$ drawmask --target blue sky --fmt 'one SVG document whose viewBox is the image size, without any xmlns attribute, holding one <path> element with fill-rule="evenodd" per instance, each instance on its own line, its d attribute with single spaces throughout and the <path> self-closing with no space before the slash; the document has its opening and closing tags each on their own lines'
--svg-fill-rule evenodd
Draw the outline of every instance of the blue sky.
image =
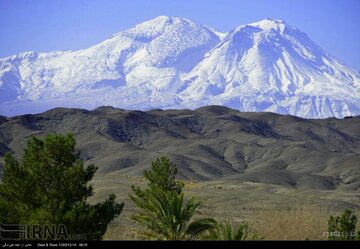
<svg viewBox="0 0 360 249">
<path fill-rule="evenodd" d="M 113 34 L 160 15 L 177 16 L 184 17 L 215 28 L 224 32 L 229 31 L 237 26 L 267 18 L 281 19 L 307 33 L 311 39 L 323 48 L 346 64 L 360 71 L 360 0 L 206 0 L 67 0 L 0 0 L 0 58 L 21 52 L 32 50 L 39 52 L 45 52 L 55 50 L 73 50 L 90 47 L 104 40 Z"/>
</svg>

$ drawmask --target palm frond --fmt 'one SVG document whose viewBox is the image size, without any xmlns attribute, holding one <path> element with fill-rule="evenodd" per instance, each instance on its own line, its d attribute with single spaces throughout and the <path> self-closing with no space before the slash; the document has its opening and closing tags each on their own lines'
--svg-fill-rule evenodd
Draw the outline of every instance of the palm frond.
<svg viewBox="0 0 360 249">
<path fill-rule="evenodd" d="M 192 222 L 188 225 L 186 233 L 189 237 L 189 239 L 192 239 L 202 235 L 203 232 L 210 230 L 208 229 L 212 229 L 216 226 L 216 222 L 214 219 L 210 218 L 200 218 L 202 219 L 198 219 Z"/>
</svg>

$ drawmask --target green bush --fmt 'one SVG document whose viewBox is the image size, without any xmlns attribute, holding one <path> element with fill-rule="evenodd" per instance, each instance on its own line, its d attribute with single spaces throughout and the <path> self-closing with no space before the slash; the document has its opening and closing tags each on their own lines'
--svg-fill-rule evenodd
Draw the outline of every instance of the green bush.
<svg viewBox="0 0 360 249">
<path fill-rule="evenodd" d="M 103 202 L 93 205 L 86 203 L 87 198 L 93 195 L 93 188 L 87 185 L 94 175 L 97 169 L 93 164 L 84 168 L 84 162 L 79 159 L 79 155 L 75 150 L 75 140 L 73 135 L 62 136 L 64 135 L 50 134 L 43 140 L 33 137 L 27 143 L 22 160 L 18 161 L 10 154 L 6 154 L 3 178 L 0 184 L 0 222 L 10 224 L 65 225 L 68 235 L 81 235 L 81 238 L 92 240 L 100 239 L 105 232 L 108 224 L 112 219 L 121 213 L 124 204 L 115 203 L 115 195 L 111 195 Z"/>
<path fill-rule="evenodd" d="M 360 240 L 360 232 L 356 232 L 356 228 L 357 218 L 353 213 L 353 210 L 349 209 L 347 209 L 340 215 L 335 217 L 331 216 L 330 217 L 328 221 L 328 239 L 331 240 Z"/>
<path fill-rule="evenodd" d="M 230 223 L 226 222 L 224 223 L 217 223 L 215 227 L 209 230 L 208 234 L 204 237 L 204 239 L 209 240 L 224 240 L 233 241 L 254 240 L 261 240 L 262 238 L 256 233 L 252 231 L 247 223 L 242 223 L 236 228 L 233 227 Z"/>
</svg>

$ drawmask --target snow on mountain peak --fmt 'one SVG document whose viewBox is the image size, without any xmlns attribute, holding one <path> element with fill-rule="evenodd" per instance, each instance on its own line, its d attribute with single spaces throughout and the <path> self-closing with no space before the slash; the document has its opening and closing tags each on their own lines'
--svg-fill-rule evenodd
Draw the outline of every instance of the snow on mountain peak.
<svg viewBox="0 0 360 249">
<path fill-rule="evenodd" d="M 146 35 L 150 37 L 154 37 L 165 31 L 165 29 L 176 22 L 181 21 L 177 18 L 174 18 L 166 16 L 160 16 L 150 20 L 137 25 L 133 28 L 128 31 L 130 33 L 136 33 L 139 35 Z"/>
<path fill-rule="evenodd" d="M 258 28 L 265 31 L 277 31 L 283 33 L 286 27 L 292 29 L 292 27 L 284 22 L 284 21 L 278 19 L 274 19 L 268 18 L 259 21 L 244 25 L 239 26 L 238 29 L 244 28 L 249 26 Z"/>
<path fill-rule="evenodd" d="M 270 28 L 275 27 L 281 25 L 286 25 L 285 21 L 278 19 L 268 18 L 255 22 L 251 23 L 248 25 L 259 26 L 263 26 L 265 28 Z"/>
<path fill-rule="evenodd" d="M 219 36 L 210 29 L 204 26 L 183 18 L 163 16 L 160 16 L 149 21 L 143 23 L 123 33 L 139 42 L 144 43 L 146 48 L 145 50 L 141 50 L 134 60 L 139 61 L 144 61 L 148 65 L 163 68 L 178 65 L 179 69 L 187 71 L 191 69 L 205 53 L 219 42 Z M 192 50 L 190 55 L 188 50 Z"/>
<path fill-rule="evenodd" d="M 360 73 L 346 67 L 319 47 L 304 33 L 280 20 L 267 19 L 241 26 L 226 34 L 184 18 L 176 17 L 160 16 L 119 33 L 101 43 L 84 50 L 44 53 L 26 52 L 6 58 L 0 59 L 0 114 L 9 115 L 38 112 L 59 106 L 90 108 L 105 105 L 131 109 L 168 108 L 196 108 L 203 105 L 216 104 L 224 105 L 244 111 L 269 111 L 306 117 L 319 118 L 332 116 L 341 117 L 360 114 Z"/>
</svg>

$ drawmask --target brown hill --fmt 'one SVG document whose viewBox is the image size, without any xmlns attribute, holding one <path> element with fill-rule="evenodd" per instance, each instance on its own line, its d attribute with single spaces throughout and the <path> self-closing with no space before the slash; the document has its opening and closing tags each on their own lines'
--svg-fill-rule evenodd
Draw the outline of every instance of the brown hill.
<svg viewBox="0 0 360 249">
<path fill-rule="evenodd" d="M 334 189 L 353 190 L 360 190 L 360 117 L 341 119 L 332 118 L 319 120 L 298 118 L 294 116 L 284 116 L 272 113 L 246 113 L 219 106 L 210 106 L 193 110 L 173 110 L 129 111 L 107 107 L 102 107 L 92 110 L 57 108 L 40 114 L 11 117 L 0 117 L 0 162 L 3 166 L 3 154 L 13 151 L 16 156 L 20 156 L 28 138 L 34 135 L 43 136 L 48 133 L 74 133 L 83 159 L 99 167 L 98 174 L 114 173 L 133 175 L 140 175 L 144 169 L 149 167 L 151 161 L 162 154 L 168 157 L 179 167 L 179 177 L 183 179 L 202 180 L 218 179 L 235 182 L 243 181 L 274 184 L 292 188 L 328 190 Z"/>
</svg>

